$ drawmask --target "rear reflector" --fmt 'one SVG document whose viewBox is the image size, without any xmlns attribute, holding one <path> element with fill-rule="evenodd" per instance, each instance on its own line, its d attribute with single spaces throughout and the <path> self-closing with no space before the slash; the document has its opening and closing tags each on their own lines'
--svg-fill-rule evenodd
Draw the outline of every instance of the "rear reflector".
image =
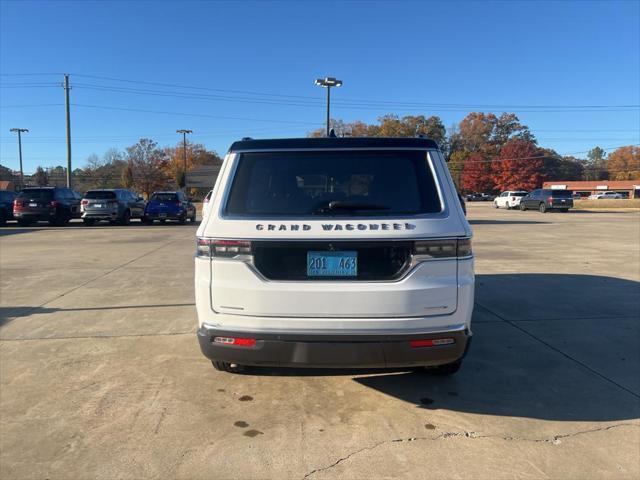
<svg viewBox="0 0 640 480">
<path fill-rule="evenodd" d="M 439 339 L 432 339 L 414 340 L 410 341 L 410 346 L 413 348 L 429 347 L 446 345 L 455 344 L 455 338 L 441 338 Z"/>
<path fill-rule="evenodd" d="M 213 342 L 227 345 L 231 345 L 245 347 L 254 347 L 256 343 L 256 340 L 252 338 L 245 338 L 223 337 L 214 337 Z"/>
</svg>

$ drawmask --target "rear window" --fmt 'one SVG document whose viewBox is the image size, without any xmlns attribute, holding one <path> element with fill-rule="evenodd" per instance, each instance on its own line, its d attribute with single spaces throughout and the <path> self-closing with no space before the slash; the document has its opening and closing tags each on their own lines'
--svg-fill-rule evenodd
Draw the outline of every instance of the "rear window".
<svg viewBox="0 0 640 480">
<path fill-rule="evenodd" d="M 572 198 L 573 192 L 568 190 L 552 190 L 550 195 L 554 198 Z"/>
<path fill-rule="evenodd" d="M 178 201 L 178 197 L 176 194 L 168 193 L 157 193 L 159 194 L 154 194 L 152 195 L 150 200 L 152 201 L 167 202 L 174 202 Z"/>
<path fill-rule="evenodd" d="M 49 199 L 53 197 L 53 189 L 26 189 L 22 190 L 18 196 L 18 198 L 27 198 L 36 200 L 37 199 Z"/>
<path fill-rule="evenodd" d="M 516 197 L 523 197 L 527 195 L 527 193 L 523 192 L 514 192 L 510 195 Z"/>
<path fill-rule="evenodd" d="M 439 212 L 442 208 L 425 151 L 337 151 L 246 153 L 241 155 L 229 194 L 226 209 L 226 214 L 256 217 L 283 216 L 297 217 L 346 215 L 353 216 L 384 216 L 413 215 Z"/>
<path fill-rule="evenodd" d="M 116 193 L 113 191 L 89 191 L 85 194 L 84 198 L 89 199 L 116 199 Z"/>
</svg>

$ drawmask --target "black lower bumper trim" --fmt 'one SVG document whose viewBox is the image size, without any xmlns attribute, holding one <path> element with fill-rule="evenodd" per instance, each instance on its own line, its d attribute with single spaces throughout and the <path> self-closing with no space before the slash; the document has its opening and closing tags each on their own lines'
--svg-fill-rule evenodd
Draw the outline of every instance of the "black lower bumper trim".
<svg viewBox="0 0 640 480">
<path fill-rule="evenodd" d="M 465 356 L 472 336 L 468 331 L 457 331 L 423 334 L 399 335 L 291 335 L 238 332 L 203 327 L 198 330 L 197 335 L 203 354 L 209 359 L 242 365 L 265 366 L 306 367 L 335 368 L 342 367 L 348 368 L 367 367 L 373 368 L 423 366 L 435 366 L 451 363 Z M 415 339 L 437 339 L 439 338 L 455 338 L 455 344 L 429 347 L 411 348 L 409 341 Z M 255 338 L 256 344 L 252 347 L 242 347 L 212 342 L 215 336 L 220 337 Z"/>
</svg>

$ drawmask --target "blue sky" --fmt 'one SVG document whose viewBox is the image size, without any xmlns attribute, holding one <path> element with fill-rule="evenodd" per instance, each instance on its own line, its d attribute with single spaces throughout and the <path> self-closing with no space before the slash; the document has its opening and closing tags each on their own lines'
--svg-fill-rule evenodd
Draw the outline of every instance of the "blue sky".
<svg viewBox="0 0 640 480">
<path fill-rule="evenodd" d="M 608 147 L 640 143 L 640 114 L 638 109 L 576 108 L 561 112 L 560 106 L 640 105 L 640 2 L 268 2 L 2 1 L 0 7 L 0 163 L 17 169 L 17 146 L 11 127 L 30 128 L 23 141 L 25 172 L 33 172 L 37 165 L 50 166 L 66 163 L 62 73 L 71 73 L 71 90 L 74 166 L 82 165 L 90 153 L 101 155 L 111 146 L 122 149 L 142 137 L 152 137 L 163 147 L 178 142 L 177 128 L 193 129 L 191 139 L 223 154 L 233 140 L 243 136 L 264 137 L 303 136 L 324 121 L 324 91 L 312 84 L 315 77 L 330 75 L 344 80 L 344 87 L 333 91 L 332 117 L 371 122 L 384 113 L 440 115 L 447 127 L 460 121 L 469 111 L 513 111 L 531 128 L 541 145 L 565 153 L 583 152 L 597 145 Z M 154 82 L 173 86 L 137 83 Z"/>
</svg>

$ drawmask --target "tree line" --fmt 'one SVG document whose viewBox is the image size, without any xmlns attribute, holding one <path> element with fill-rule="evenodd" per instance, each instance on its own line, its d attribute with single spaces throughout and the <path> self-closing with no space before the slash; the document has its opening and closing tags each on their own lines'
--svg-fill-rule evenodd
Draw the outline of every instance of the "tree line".
<svg viewBox="0 0 640 480">
<path fill-rule="evenodd" d="M 446 157 L 454 180 L 460 190 L 467 192 L 493 192 L 516 189 L 530 190 L 541 186 L 543 181 L 564 180 L 617 180 L 640 179 L 640 148 L 633 146 L 620 147 L 608 155 L 605 150 L 597 146 L 590 150 L 584 158 L 560 155 L 552 149 L 541 147 L 529 127 L 521 123 L 515 113 L 504 113 L 497 115 L 492 113 L 472 112 L 447 131 L 439 116 L 399 116 L 391 114 L 380 117 L 377 124 L 369 124 L 359 121 L 348 123 L 338 119 L 330 123 L 337 136 L 374 136 L 409 137 L 424 135 L 436 141 Z M 313 137 L 324 137 L 324 128 L 309 133 Z"/>
<path fill-rule="evenodd" d="M 465 192 L 493 192 L 515 189 L 531 190 L 550 180 L 613 180 L 640 179 L 640 149 L 636 146 L 623 146 L 610 153 L 597 146 L 591 149 L 584 158 L 560 155 L 552 149 L 541 147 L 527 125 L 522 124 L 514 112 L 498 114 L 473 112 L 447 130 L 439 116 L 400 116 L 392 114 L 381 116 L 374 125 L 359 121 L 347 123 L 339 119 L 332 120 L 331 125 L 338 136 L 369 137 L 412 137 L 423 134 L 437 142 L 447 159 L 452 176 L 459 189 Z M 85 167 L 76 169 L 72 173 L 74 189 L 83 192 L 92 188 L 130 188 L 148 196 L 155 190 L 181 188 L 185 185 L 184 152 L 183 143 L 161 149 L 153 139 L 143 138 L 122 151 L 112 148 L 107 150 L 102 157 L 92 154 L 87 158 Z M 220 157 L 200 144 L 188 142 L 186 146 L 187 171 L 199 166 L 221 164 Z M 39 167 L 34 175 L 25 177 L 25 184 L 46 185 L 60 185 L 65 183 L 66 171 L 63 166 L 44 169 Z M 18 173 L 0 165 L 0 179 L 16 182 Z M 310 138 L 325 136 L 324 128 L 309 133 Z M 207 193 L 193 190 L 191 194 Z"/>
<path fill-rule="evenodd" d="M 174 147 L 161 148 L 153 139 L 144 138 L 122 151 L 114 148 L 109 149 L 100 157 L 94 153 L 87 158 L 85 167 L 72 170 L 72 181 L 74 190 L 81 192 L 97 188 L 125 188 L 132 189 L 148 197 L 153 191 L 181 188 L 185 186 L 186 172 L 199 166 L 212 165 L 220 165 L 221 159 L 216 152 L 207 150 L 202 144 L 186 142 L 186 171 L 184 167 L 185 149 L 182 142 Z M 33 176 L 25 176 L 25 184 L 42 186 L 53 185 L 63 185 L 66 181 L 66 168 L 59 166 L 45 169 L 39 166 Z M 0 178 L 16 182 L 18 173 L 0 166 Z M 191 194 L 205 193 L 194 189 Z"/>
</svg>

